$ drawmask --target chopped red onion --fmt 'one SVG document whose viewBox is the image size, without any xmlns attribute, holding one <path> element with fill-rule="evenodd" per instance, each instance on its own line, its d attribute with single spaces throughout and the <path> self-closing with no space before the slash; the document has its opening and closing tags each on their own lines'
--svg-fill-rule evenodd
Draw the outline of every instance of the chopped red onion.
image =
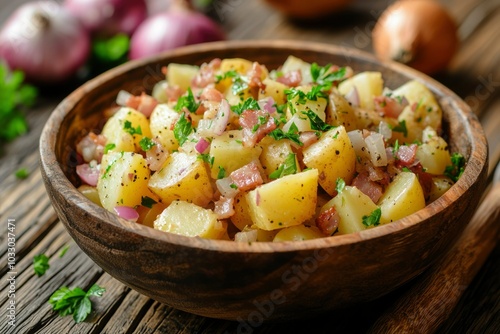
<svg viewBox="0 0 500 334">
<path fill-rule="evenodd" d="M 114 209 L 115 213 L 120 217 L 130 221 L 136 222 L 137 221 L 139 217 L 139 213 L 133 208 L 128 206 L 115 206 Z"/>
<path fill-rule="evenodd" d="M 204 138 L 200 138 L 196 145 L 195 146 L 196 151 L 201 154 L 203 154 L 207 149 L 210 145 L 210 143 Z"/>
<path fill-rule="evenodd" d="M 99 176 L 99 169 L 100 171 L 99 165 L 94 164 L 92 167 L 89 163 L 86 163 L 76 166 L 76 172 L 77 174 L 83 182 L 89 185 L 94 187 L 98 185 L 97 184 Z"/>
<path fill-rule="evenodd" d="M 258 104 L 261 110 L 263 110 L 270 114 L 272 114 L 277 111 L 274 100 L 272 97 L 268 97 L 258 101 Z"/>
<path fill-rule="evenodd" d="M 239 193 L 239 189 L 236 187 L 234 187 L 234 182 L 232 178 L 230 177 L 226 177 L 221 179 L 216 180 L 216 186 L 218 190 L 221 194 L 223 196 L 226 198 L 233 198 Z"/>
<path fill-rule="evenodd" d="M 358 91 L 356 87 L 354 86 L 349 93 L 346 94 L 345 97 L 348 102 L 352 104 L 351 105 L 355 107 L 359 107 L 360 105 L 360 99 Z"/>
<path fill-rule="evenodd" d="M 378 167 L 387 165 L 387 158 L 383 136 L 381 134 L 373 132 L 365 138 L 365 142 L 369 152 L 371 159 L 372 164 Z"/>
</svg>

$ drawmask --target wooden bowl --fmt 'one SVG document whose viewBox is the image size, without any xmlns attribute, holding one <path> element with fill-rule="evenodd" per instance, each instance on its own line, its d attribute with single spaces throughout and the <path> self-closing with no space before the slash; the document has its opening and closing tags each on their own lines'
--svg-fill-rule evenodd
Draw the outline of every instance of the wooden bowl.
<svg viewBox="0 0 500 334">
<path fill-rule="evenodd" d="M 485 187 L 487 167 L 487 143 L 479 122 L 467 105 L 448 89 L 430 78 L 400 64 L 379 62 L 371 55 L 337 46 L 291 41 L 247 41 L 243 42 L 220 42 L 183 48 L 150 59 L 132 62 L 112 70 L 85 84 L 63 100 L 50 117 L 41 136 L 40 147 L 42 173 L 46 188 L 58 215 L 77 244 L 105 271 L 128 286 L 154 299 L 178 309 L 209 317 L 245 321 L 253 326 L 269 319 L 296 319 L 372 300 L 388 293 L 421 273 L 451 246 L 470 219 Z M 113 105 L 118 91 L 124 89 L 133 93 L 151 89 L 155 83 L 163 78 L 161 67 L 173 62 L 199 65 L 214 58 L 242 57 L 265 64 L 270 68 L 278 67 L 291 54 L 310 62 L 350 65 L 356 72 L 367 70 L 381 71 L 388 87 L 394 88 L 411 79 L 422 80 L 436 94 L 444 111 L 444 128 L 453 152 L 458 151 L 466 157 L 467 165 L 462 177 L 447 193 L 423 209 L 401 220 L 357 233 L 299 242 L 267 243 L 241 243 L 186 237 L 162 232 L 124 220 L 87 200 L 77 189 L 75 142 L 90 130 L 102 128 L 103 110 Z"/>
</svg>

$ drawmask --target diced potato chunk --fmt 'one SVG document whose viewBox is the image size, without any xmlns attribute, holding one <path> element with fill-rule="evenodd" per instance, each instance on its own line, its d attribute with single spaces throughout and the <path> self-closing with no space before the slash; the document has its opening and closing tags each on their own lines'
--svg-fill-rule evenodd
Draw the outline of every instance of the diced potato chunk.
<svg viewBox="0 0 500 334">
<path fill-rule="evenodd" d="M 221 136 L 215 137 L 211 143 L 210 154 L 213 158 L 213 164 L 211 170 L 211 174 L 212 178 L 216 179 L 221 168 L 225 170 L 227 176 L 232 172 L 241 167 L 253 161 L 258 159 L 262 151 L 261 146 L 249 147 L 244 147 L 242 144 L 242 132 L 239 130 L 231 130 L 223 133 Z"/>
<path fill-rule="evenodd" d="M 98 192 L 96 187 L 95 187 L 88 185 L 84 184 L 79 187 L 78 188 L 79 192 L 81 193 L 90 200 L 94 203 L 100 206 L 102 206 L 100 201 Z"/>
<path fill-rule="evenodd" d="M 246 59 L 238 58 L 226 58 L 221 61 L 221 63 L 220 68 L 221 72 L 235 71 L 240 74 L 245 75 L 252 67 L 252 62 Z"/>
<path fill-rule="evenodd" d="M 260 156 L 260 161 L 262 165 L 265 172 L 268 176 L 275 171 L 284 163 L 286 159 L 293 151 L 290 142 L 287 140 L 281 140 L 277 141 L 270 137 L 265 137 L 259 144 L 263 147 L 262 152 Z M 297 168 L 299 166 L 298 161 L 296 164 Z"/>
<path fill-rule="evenodd" d="M 411 172 L 402 172 L 393 179 L 391 183 L 387 186 L 386 190 L 378 202 L 382 212 L 380 222 L 382 224 L 392 222 L 409 215 L 425 207 L 425 200 L 423 191 L 416 175 Z"/>
<path fill-rule="evenodd" d="M 418 146 L 416 157 L 428 173 L 435 175 L 442 175 L 444 172 L 447 166 L 451 165 L 451 157 L 448 149 L 448 145 L 444 139 L 438 136 L 435 131 L 429 127 L 424 130 L 422 139 L 423 143 Z"/>
<path fill-rule="evenodd" d="M 179 145 L 178 141 L 175 137 L 173 129 L 175 124 L 180 117 L 180 114 L 166 104 L 159 104 L 153 111 L 150 117 L 150 127 L 153 138 L 159 141 L 164 148 L 170 152 L 177 149 Z"/>
<path fill-rule="evenodd" d="M 380 72 L 371 72 L 367 71 L 356 74 L 352 77 L 341 82 L 338 87 L 339 92 L 344 96 L 350 93 L 354 87 L 357 89 L 360 101 L 360 108 L 373 109 L 374 107 L 374 103 L 373 99 L 374 97 L 382 95 L 384 83 Z"/>
<path fill-rule="evenodd" d="M 332 92 L 329 96 L 329 102 L 326 109 L 326 122 L 331 125 L 337 126 L 341 125 L 345 127 L 346 131 L 349 131 L 357 129 L 357 119 L 356 114 L 354 110 L 347 100 L 341 95 L 336 92 Z"/>
<path fill-rule="evenodd" d="M 213 239 L 219 239 L 223 237 L 226 232 L 227 224 L 217 219 L 217 215 L 211 210 L 200 207 L 194 204 L 183 201 L 174 201 L 162 212 L 154 222 L 154 228 L 163 231 L 191 237 L 197 236 L 202 238 Z"/>
<path fill-rule="evenodd" d="M 367 228 L 363 223 L 363 216 L 370 216 L 378 207 L 371 199 L 357 188 L 350 186 L 346 186 L 341 193 L 340 193 L 324 205 L 321 211 L 324 211 L 334 206 L 340 217 L 338 228 L 338 232 L 341 234 L 346 234 L 358 232 Z"/>
<path fill-rule="evenodd" d="M 153 175 L 149 182 L 150 189 L 161 198 L 163 203 L 167 205 L 176 200 L 180 200 L 190 202 L 203 207 L 207 205 L 212 199 L 213 195 L 213 191 L 207 170 L 203 161 L 196 156 L 180 152 L 173 152 L 167 159 L 162 168 Z"/>
<path fill-rule="evenodd" d="M 435 129 L 441 129 L 442 111 L 433 94 L 424 84 L 416 80 L 412 80 L 401 86 L 392 92 L 392 96 L 405 96 L 410 105 L 405 109 L 412 109 L 416 108 L 414 112 L 412 112 L 415 121 L 421 124 L 421 129 L 430 126 Z"/>
<path fill-rule="evenodd" d="M 452 180 L 448 177 L 444 176 L 436 176 L 432 178 L 432 186 L 430 191 L 429 198 L 430 202 L 435 200 L 441 196 L 454 184 Z"/>
<path fill-rule="evenodd" d="M 97 185 L 100 200 L 103 207 L 111 211 L 117 206 L 125 206 L 134 207 L 141 204 L 142 197 L 149 193 L 148 184 L 150 175 L 150 171 L 145 160 L 142 155 L 130 152 L 110 152 L 102 157 L 100 173 Z"/>
<path fill-rule="evenodd" d="M 177 86 L 185 91 L 190 87 L 192 79 L 195 77 L 199 70 L 198 66 L 187 65 L 185 64 L 169 63 L 167 70 L 167 81 L 170 86 Z"/>
<path fill-rule="evenodd" d="M 249 208 L 250 215 L 255 225 L 264 230 L 273 230 L 300 224 L 314 215 L 316 206 L 318 173 L 317 169 L 311 169 L 300 173 L 286 176 L 258 187 L 245 195 Z"/>
<path fill-rule="evenodd" d="M 273 242 L 292 241 L 297 241 L 310 240 L 325 237 L 320 231 L 314 228 L 310 227 L 306 227 L 304 224 L 288 227 L 280 230 L 276 235 L 273 240 Z"/>
<path fill-rule="evenodd" d="M 246 193 L 239 193 L 234 199 L 234 209 L 235 213 L 230 218 L 231 222 L 241 231 L 247 226 L 253 225 L 252 219 L 250 215 L 250 210 L 246 198 Z"/>
<path fill-rule="evenodd" d="M 107 121 L 103 128 L 102 133 L 107 138 L 107 144 L 114 144 L 114 147 L 109 150 L 119 152 L 123 151 L 128 152 L 140 152 L 140 141 L 144 136 L 151 138 L 151 133 L 148 119 L 141 113 L 131 108 L 126 107 L 122 107 Z"/>
<path fill-rule="evenodd" d="M 261 89 L 258 96 L 259 100 L 268 97 L 272 97 L 276 103 L 276 104 L 281 105 L 286 103 L 286 97 L 284 91 L 289 88 L 285 85 L 269 78 L 263 79 L 264 88 Z"/>
<path fill-rule="evenodd" d="M 302 76 L 302 80 L 301 84 L 307 84 L 311 82 L 312 82 L 312 78 L 310 68 L 311 68 L 311 64 L 304 61 L 303 60 L 296 57 L 290 55 L 284 63 L 282 67 L 282 72 L 284 73 L 288 73 L 293 71 L 300 70 Z"/>
<path fill-rule="evenodd" d="M 343 126 L 339 126 L 323 134 L 319 140 L 303 150 L 303 162 L 308 167 L 318 169 L 319 173 L 319 183 L 324 190 L 332 196 L 335 194 L 336 180 L 341 177 L 346 183 L 350 183 L 354 176 L 355 171 L 356 155 L 346 131 Z"/>
</svg>

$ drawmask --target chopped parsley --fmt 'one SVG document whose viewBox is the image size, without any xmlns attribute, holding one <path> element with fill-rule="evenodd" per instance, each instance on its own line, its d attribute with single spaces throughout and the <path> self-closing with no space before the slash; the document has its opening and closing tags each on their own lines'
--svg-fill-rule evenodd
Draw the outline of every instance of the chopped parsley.
<svg viewBox="0 0 500 334">
<path fill-rule="evenodd" d="M 156 143 L 149 138 L 147 137 L 143 137 L 140 141 L 139 143 L 142 150 L 146 152 L 150 150 L 152 147 L 156 145 Z"/>
<path fill-rule="evenodd" d="M 209 164 L 211 168 L 212 166 L 213 168 L 214 158 L 214 157 L 209 155 L 208 153 L 204 154 L 201 154 L 197 157 L 203 161 Z"/>
<path fill-rule="evenodd" d="M 403 133 L 404 137 L 407 137 L 408 135 L 408 131 L 406 126 L 406 122 L 407 121 L 403 120 L 399 122 L 398 125 L 394 126 L 388 126 L 390 127 L 392 131 Z"/>
<path fill-rule="evenodd" d="M 221 179 L 225 177 L 226 176 L 226 172 L 224 167 L 220 166 L 218 166 L 219 172 L 218 170 L 217 179 Z"/>
<path fill-rule="evenodd" d="M 148 208 L 153 208 L 151 207 L 158 202 L 147 196 L 142 196 L 141 199 L 141 205 Z"/>
<path fill-rule="evenodd" d="M 230 187 L 233 189 L 238 189 L 238 186 L 236 184 L 232 183 L 231 182 Z"/>
<path fill-rule="evenodd" d="M 45 274 L 46 270 L 50 268 L 49 262 L 49 258 L 44 254 L 40 254 L 33 257 L 33 265 L 35 274 L 39 277 Z"/>
<path fill-rule="evenodd" d="M 284 163 L 280 165 L 278 169 L 271 173 L 269 176 L 272 179 L 277 179 L 287 175 L 289 175 L 297 173 L 298 169 L 296 163 L 296 154 L 292 153 L 290 153 L 285 159 Z"/>
<path fill-rule="evenodd" d="M 66 253 L 69 249 L 69 245 L 67 245 L 60 251 L 59 256 L 59 258 L 62 258 Z"/>
<path fill-rule="evenodd" d="M 234 78 L 239 76 L 239 75 L 235 70 L 232 70 L 225 72 L 221 75 L 216 75 L 215 78 L 215 83 L 220 83 L 220 81 L 221 81 L 228 78 Z"/>
<path fill-rule="evenodd" d="M 366 227 L 373 226 L 377 226 L 380 224 L 381 212 L 381 208 L 376 208 L 371 214 L 367 216 L 366 215 L 362 217 L 362 221 L 363 225 L 368 226 Z"/>
<path fill-rule="evenodd" d="M 329 71 L 332 65 L 328 64 L 323 67 L 320 66 L 315 62 L 311 64 L 310 72 L 313 82 L 317 83 L 318 85 L 326 87 L 331 88 L 334 81 L 338 81 L 342 80 L 345 76 L 346 72 L 346 68 L 342 67 L 335 71 Z"/>
<path fill-rule="evenodd" d="M 48 303 L 52 305 L 54 311 L 58 311 L 59 316 L 73 315 L 73 319 L 77 323 L 83 322 L 92 311 L 92 304 L 90 300 L 91 296 L 101 297 L 105 291 L 105 289 L 95 284 L 86 292 L 82 288 L 77 287 L 72 290 L 66 287 L 62 287 L 53 293 L 50 298 Z"/>
<path fill-rule="evenodd" d="M 29 174 L 28 170 L 25 168 L 19 168 L 15 173 L 16 178 L 22 180 L 28 178 Z"/>
<path fill-rule="evenodd" d="M 272 131 L 267 135 L 271 136 L 273 139 L 277 140 L 288 139 L 300 146 L 304 145 L 303 144 L 300 140 L 298 129 L 294 122 L 292 123 L 288 131 L 284 132 L 282 129 L 278 128 Z"/>
<path fill-rule="evenodd" d="M 127 120 L 125 120 L 123 129 L 128 133 L 131 135 L 133 135 L 137 134 L 142 135 L 142 131 L 140 125 L 139 125 L 135 128 L 133 127 L 131 122 Z"/>
<path fill-rule="evenodd" d="M 450 165 L 445 168 L 444 175 L 448 176 L 451 179 L 455 182 L 457 182 L 460 177 L 463 173 L 465 168 L 465 158 L 459 153 L 453 153 L 451 157 L 451 159 L 452 165 Z"/>
<path fill-rule="evenodd" d="M 189 87 L 186 95 L 181 96 L 178 100 L 174 108 L 177 112 L 181 112 L 185 108 L 191 113 L 195 113 L 199 107 L 201 103 L 197 103 L 190 87 Z"/>
<path fill-rule="evenodd" d="M 412 172 L 408 167 L 404 166 L 402 169 L 403 172 Z"/>
<path fill-rule="evenodd" d="M 344 189 L 346 185 L 344 179 L 340 178 L 337 178 L 336 182 L 336 186 L 335 190 L 339 193 L 341 193 Z"/>
<path fill-rule="evenodd" d="M 240 115 L 246 110 L 260 110 L 260 108 L 258 102 L 254 99 L 250 97 L 243 102 L 237 105 L 235 105 L 231 106 L 231 110 L 237 114 Z"/>
<path fill-rule="evenodd" d="M 187 141 L 188 137 L 192 132 L 193 130 L 191 122 L 185 117 L 184 113 L 182 113 L 181 116 L 174 126 L 174 135 L 178 142 L 179 142 L 179 146 L 181 146 Z"/>
<path fill-rule="evenodd" d="M 399 142 L 396 138 L 392 152 L 394 156 L 396 155 L 399 150 Z"/>
<path fill-rule="evenodd" d="M 105 145 L 104 150 L 104 154 L 108 153 L 108 151 L 112 150 L 117 147 L 116 146 L 114 143 L 109 143 Z"/>
<path fill-rule="evenodd" d="M 311 110 L 307 111 L 301 112 L 306 115 L 309 119 L 311 126 L 312 130 L 323 131 L 327 131 L 331 129 L 336 128 L 335 127 L 324 122 L 316 113 Z"/>
</svg>

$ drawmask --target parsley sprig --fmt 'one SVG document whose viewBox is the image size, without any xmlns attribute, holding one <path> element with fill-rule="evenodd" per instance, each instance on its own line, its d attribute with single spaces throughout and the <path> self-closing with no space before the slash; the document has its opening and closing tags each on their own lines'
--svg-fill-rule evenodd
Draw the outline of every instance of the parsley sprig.
<svg viewBox="0 0 500 334">
<path fill-rule="evenodd" d="M 332 129 L 335 128 L 335 127 L 324 122 L 316 113 L 311 110 L 308 110 L 308 111 L 301 112 L 306 115 L 309 119 L 311 127 L 311 129 L 324 132 Z"/>
<path fill-rule="evenodd" d="M 295 124 L 296 123 L 292 123 L 288 131 L 284 132 L 282 129 L 278 128 L 272 131 L 267 135 L 271 136 L 273 139 L 277 140 L 288 139 L 296 143 L 297 145 L 302 146 L 303 144 L 300 140 L 298 128 Z"/>
<path fill-rule="evenodd" d="M 298 170 L 296 162 L 296 154 L 292 153 L 290 153 L 285 159 L 283 163 L 278 168 L 278 169 L 271 173 L 269 176 L 270 179 L 277 179 L 287 175 L 295 174 Z"/>
<path fill-rule="evenodd" d="M 189 87 L 186 95 L 181 96 L 178 100 L 174 108 L 177 112 L 181 112 L 185 108 L 191 113 L 195 113 L 201 104 L 199 102 L 197 103 L 192 91 L 190 87 Z"/>
<path fill-rule="evenodd" d="M 460 177 L 463 173 L 465 168 L 465 158 L 459 153 L 453 153 L 451 157 L 451 159 L 452 165 L 447 166 L 445 169 L 444 174 L 449 177 L 455 182 L 457 182 Z"/>
<path fill-rule="evenodd" d="M 394 126 L 391 127 L 389 124 L 389 126 L 391 129 L 393 131 L 402 133 L 404 136 L 405 137 L 409 136 L 408 135 L 408 131 L 406 125 L 406 121 L 404 120 L 400 121 L 399 121 L 398 125 Z"/>
<path fill-rule="evenodd" d="M 27 108 L 31 107 L 35 102 L 38 92 L 35 87 L 23 83 L 25 76 L 21 71 L 12 71 L 11 73 L 7 67 L 0 62 L 0 124 L 3 124 L 0 128 L 0 141 L 10 141 L 21 135 L 25 134 L 28 130 L 28 124 L 25 117 L 24 112 Z"/>
<path fill-rule="evenodd" d="M 376 208 L 370 215 L 366 215 L 362 217 L 362 221 L 363 225 L 368 226 L 366 227 L 373 226 L 377 226 L 380 224 L 381 212 L 381 208 Z"/>
<path fill-rule="evenodd" d="M 236 105 L 231 106 L 231 110 L 237 114 L 240 115 L 246 110 L 260 110 L 260 107 L 258 103 L 254 98 L 250 97 L 243 102 Z"/>
<path fill-rule="evenodd" d="M 92 310 L 92 305 L 90 297 L 94 296 L 101 297 L 105 291 L 105 289 L 95 284 L 86 292 L 78 287 L 71 289 L 63 286 L 52 294 L 49 300 L 49 304 L 52 304 L 53 310 L 58 311 L 60 316 L 73 315 L 73 319 L 77 323 L 83 322 L 85 320 Z"/>
<path fill-rule="evenodd" d="M 182 113 L 181 116 L 174 126 L 174 135 L 177 140 L 178 141 L 180 146 L 181 146 L 187 141 L 188 137 L 192 132 L 193 130 L 191 122 L 186 118 L 184 113 Z"/>
<path fill-rule="evenodd" d="M 39 254 L 33 257 L 33 266 L 35 274 L 39 277 L 44 275 L 46 271 L 50 268 L 49 262 L 49 258 L 44 254 Z"/>
<path fill-rule="evenodd" d="M 125 119 L 123 129 L 132 136 L 136 134 L 142 135 L 142 131 L 140 125 L 139 125 L 135 128 L 133 127 L 131 122 Z"/>
</svg>

